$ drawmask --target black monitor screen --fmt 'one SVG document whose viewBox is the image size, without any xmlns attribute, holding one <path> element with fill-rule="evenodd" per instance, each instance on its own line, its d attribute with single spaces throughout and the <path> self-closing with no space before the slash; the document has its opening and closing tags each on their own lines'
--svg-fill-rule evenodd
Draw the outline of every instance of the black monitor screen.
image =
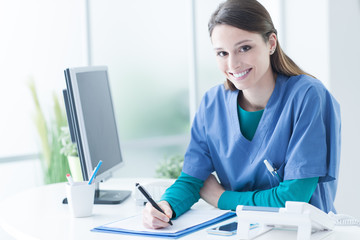
<svg viewBox="0 0 360 240">
<path fill-rule="evenodd" d="M 121 156 L 120 147 L 115 118 L 108 79 L 106 71 L 95 71 L 91 72 L 82 72 L 76 73 L 77 84 L 78 88 L 83 120 L 83 124 L 85 129 L 86 138 L 83 137 L 83 140 L 87 141 L 88 152 L 92 167 L 93 168 L 98 164 L 99 160 L 103 161 L 102 165 L 99 169 L 98 174 L 99 177 L 105 171 L 112 168 L 121 162 Z M 85 159 L 87 155 L 85 152 Z"/>
<path fill-rule="evenodd" d="M 94 169 L 100 160 L 103 162 L 98 171 L 94 181 L 97 185 L 94 202 L 102 204 L 114 204 L 122 202 L 130 195 L 131 191 L 107 190 L 100 190 L 98 183 L 111 177 L 114 171 L 123 165 L 117 128 L 108 76 L 107 67 L 103 66 L 93 67 L 71 68 L 65 69 L 65 76 L 67 88 L 64 92 L 64 99 L 68 118 L 69 128 L 71 132 L 72 140 L 77 142 L 78 149 L 83 177 L 85 181 L 89 180 Z"/>
</svg>

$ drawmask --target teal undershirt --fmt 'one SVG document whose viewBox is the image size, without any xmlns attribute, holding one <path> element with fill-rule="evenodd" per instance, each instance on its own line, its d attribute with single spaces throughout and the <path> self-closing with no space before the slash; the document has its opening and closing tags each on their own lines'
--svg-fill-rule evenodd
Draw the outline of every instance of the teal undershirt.
<svg viewBox="0 0 360 240">
<path fill-rule="evenodd" d="M 240 128 L 241 132 L 245 138 L 246 138 L 250 141 L 252 140 L 255 134 L 256 130 L 261 118 L 264 111 L 264 110 L 249 112 L 243 109 L 238 104 L 238 116 L 240 124 Z"/>
<path fill-rule="evenodd" d="M 312 178 L 286 180 L 280 183 L 279 186 L 266 190 L 250 191 L 246 192 L 226 191 L 221 195 L 218 201 L 218 208 L 226 210 L 235 210 L 237 205 L 261 206 L 276 207 L 284 207 L 286 201 L 296 201 L 309 202 L 312 195 L 316 188 L 319 177 L 314 177 Z M 204 181 L 182 172 L 179 177 L 172 186 L 167 189 L 161 199 L 167 201 L 173 209 L 173 218 L 179 216 L 191 208 L 192 205 L 200 199 L 200 190 L 204 183 Z M 248 112 L 244 110 L 238 105 L 238 114 L 240 125 L 240 129 L 244 137 L 251 141 L 253 138 L 263 113 L 263 110 L 252 112 Z"/>
</svg>

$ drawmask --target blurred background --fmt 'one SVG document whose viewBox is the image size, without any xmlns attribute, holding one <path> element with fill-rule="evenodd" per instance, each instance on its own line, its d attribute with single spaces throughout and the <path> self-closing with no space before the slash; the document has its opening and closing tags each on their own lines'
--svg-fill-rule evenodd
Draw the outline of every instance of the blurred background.
<svg viewBox="0 0 360 240">
<path fill-rule="evenodd" d="M 67 68 L 91 65 L 108 65 L 109 75 L 125 166 L 116 172 L 115 177 L 156 177 L 156 167 L 165 159 L 178 155 L 183 155 L 188 144 L 191 121 L 200 100 L 205 91 L 216 84 L 222 83 L 224 78 L 217 67 L 207 30 L 208 18 L 222 0 L 135 0 L 131 1 L 117 0 L 51 0 L 0 0 L 0 81 L 1 85 L 0 104 L 0 201 L 17 192 L 44 184 L 41 160 L 41 142 L 34 121 L 36 114 L 35 104 L 29 85 L 32 81 L 36 86 L 38 100 L 47 122 L 54 122 L 54 95 L 63 109 L 62 89 L 66 88 L 63 70 Z M 286 0 L 261 0 L 271 14 L 283 49 L 301 67 L 322 81 L 340 103 L 342 112 L 342 149 L 339 182 L 336 204 L 338 211 L 360 218 L 360 193 L 358 176 L 360 169 L 359 149 L 360 124 L 359 102 L 360 78 L 357 71 L 360 67 L 360 0 L 354 0 Z"/>
</svg>

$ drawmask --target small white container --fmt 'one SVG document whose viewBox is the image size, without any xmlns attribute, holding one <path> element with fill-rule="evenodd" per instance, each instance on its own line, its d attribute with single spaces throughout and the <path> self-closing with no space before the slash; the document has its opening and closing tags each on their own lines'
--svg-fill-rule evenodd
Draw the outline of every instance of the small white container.
<svg viewBox="0 0 360 240">
<path fill-rule="evenodd" d="M 73 182 L 75 183 L 71 185 L 68 183 L 66 183 L 66 192 L 70 211 L 73 217 L 88 217 L 92 215 L 92 211 L 94 202 L 95 186 L 95 184 L 93 184 L 89 185 L 87 181 L 85 182 L 86 181 L 82 182 Z"/>
</svg>

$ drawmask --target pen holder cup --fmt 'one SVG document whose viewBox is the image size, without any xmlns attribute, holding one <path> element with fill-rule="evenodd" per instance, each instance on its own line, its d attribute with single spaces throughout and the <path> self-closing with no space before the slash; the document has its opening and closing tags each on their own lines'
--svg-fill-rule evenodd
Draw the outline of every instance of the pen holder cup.
<svg viewBox="0 0 360 240">
<path fill-rule="evenodd" d="M 72 184 L 66 183 L 66 193 L 70 210 L 71 213 L 73 217 L 88 217 L 92 215 L 92 211 L 94 202 L 95 186 L 95 184 L 93 184 L 89 185 L 88 182 L 75 182 Z"/>
</svg>

